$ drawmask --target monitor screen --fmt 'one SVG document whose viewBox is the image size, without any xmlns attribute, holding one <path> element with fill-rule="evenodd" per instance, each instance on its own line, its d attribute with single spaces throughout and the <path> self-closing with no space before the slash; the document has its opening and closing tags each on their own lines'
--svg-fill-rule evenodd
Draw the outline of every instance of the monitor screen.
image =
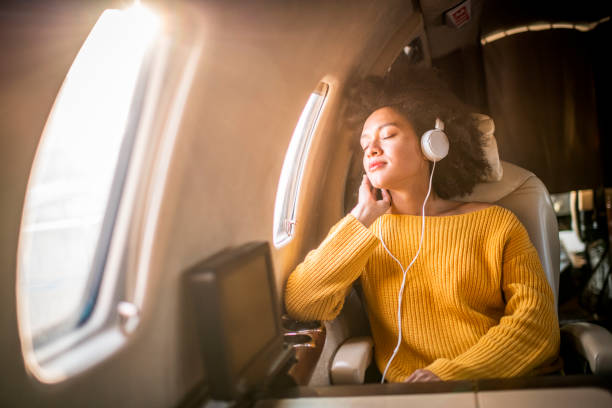
<svg viewBox="0 0 612 408">
<path fill-rule="evenodd" d="M 284 347 L 274 277 L 268 243 L 256 242 L 224 250 L 190 268 L 186 275 L 186 284 L 194 309 L 194 315 L 199 331 L 201 348 L 211 396 L 216 399 L 237 400 L 254 391 L 272 377 L 291 357 L 292 349 Z"/>
<path fill-rule="evenodd" d="M 226 272 L 227 276 L 219 281 L 222 319 L 227 335 L 227 346 L 231 364 L 231 372 L 238 373 L 261 350 L 277 336 L 277 316 L 270 291 L 270 284 L 267 274 L 266 259 L 262 257 L 254 257 L 238 264 Z"/>
</svg>

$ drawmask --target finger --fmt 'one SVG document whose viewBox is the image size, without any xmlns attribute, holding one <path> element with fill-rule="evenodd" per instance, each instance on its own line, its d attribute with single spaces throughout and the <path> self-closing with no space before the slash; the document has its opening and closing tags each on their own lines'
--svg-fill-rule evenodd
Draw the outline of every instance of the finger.
<svg viewBox="0 0 612 408">
<path fill-rule="evenodd" d="M 370 180 L 367 175 L 364 175 L 364 184 L 372 195 L 374 198 L 374 188 Z"/>
<path fill-rule="evenodd" d="M 419 370 L 416 381 L 424 382 L 439 381 L 439 379 L 436 375 L 431 372 L 427 370 Z"/>
<path fill-rule="evenodd" d="M 364 175 L 359 189 L 360 201 L 362 200 L 360 199 L 374 199 L 371 185 L 366 175 Z"/>
<path fill-rule="evenodd" d="M 421 377 L 420 381 L 424 382 L 428 382 L 433 381 L 433 377 L 431 375 L 427 374 L 423 374 Z"/>
<path fill-rule="evenodd" d="M 361 187 L 368 189 L 368 191 L 372 189 L 371 183 L 366 175 L 364 175 L 362 179 Z"/>
<path fill-rule="evenodd" d="M 421 371 L 418 369 L 414 371 L 406 381 L 407 382 L 418 382 L 421 375 Z"/>
<path fill-rule="evenodd" d="M 404 380 L 404 382 L 409 383 L 409 382 L 413 382 L 415 375 L 415 373 L 412 373 L 411 375 Z"/>
<path fill-rule="evenodd" d="M 427 380 L 430 381 L 442 381 L 438 376 L 431 372 L 428 372 L 429 379 Z"/>
<path fill-rule="evenodd" d="M 391 196 L 387 189 L 381 189 L 383 201 L 387 202 L 387 203 L 391 204 Z"/>
<path fill-rule="evenodd" d="M 417 370 L 419 371 L 417 375 L 416 376 L 416 381 L 421 382 L 428 382 L 433 380 L 432 373 L 426 370 Z"/>
</svg>

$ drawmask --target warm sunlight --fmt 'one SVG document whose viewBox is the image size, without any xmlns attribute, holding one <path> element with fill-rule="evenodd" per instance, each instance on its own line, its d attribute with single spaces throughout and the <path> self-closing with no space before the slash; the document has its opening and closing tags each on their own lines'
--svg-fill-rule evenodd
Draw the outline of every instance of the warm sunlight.
<svg viewBox="0 0 612 408">
<path fill-rule="evenodd" d="M 134 121 L 134 107 L 140 102 L 134 97 L 147 53 L 160 28 L 160 20 L 151 12 L 138 4 L 127 10 L 106 10 L 96 23 L 77 56 L 58 95 L 42 136 L 32 170 L 23 215 L 19 259 L 19 295 L 21 327 L 37 346 L 74 327 L 91 313 L 96 286 L 91 283 L 98 280 L 103 268 L 103 262 L 97 261 L 102 241 L 110 239 L 102 233 L 105 223 L 112 223 L 107 210 L 115 180 L 125 175 L 118 173 L 117 167 L 125 139 L 133 137 L 130 122 Z"/>
</svg>

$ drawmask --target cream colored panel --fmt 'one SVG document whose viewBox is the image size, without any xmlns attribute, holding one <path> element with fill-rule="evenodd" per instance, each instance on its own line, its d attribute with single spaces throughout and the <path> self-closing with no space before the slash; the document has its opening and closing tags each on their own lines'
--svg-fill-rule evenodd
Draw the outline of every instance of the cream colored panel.
<svg viewBox="0 0 612 408">
<path fill-rule="evenodd" d="M 363 384 L 366 370 L 372 360 L 372 356 L 373 342 L 372 338 L 368 336 L 362 337 L 355 337 L 348 340 L 339 348 L 332 363 L 331 372 L 332 380 L 334 384 Z"/>
<path fill-rule="evenodd" d="M 477 402 L 479 408 L 538 408 L 547 407 L 562 408 L 569 407 L 608 408 L 612 406 L 612 394 L 605 390 L 594 388 L 574 388 L 570 389 L 542 389 L 507 391 L 490 391 L 477 393 Z"/>
<path fill-rule="evenodd" d="M 495 182 L 481 183 L 475 186 L 472 194 L 457 199 L 464 202 L 477 201 L 495 203 L 510 210 L 516 215 L 526 228 L 533 244 L 537 250 L 546 275 L 555 295 L 555 304 L 558 296 L 560 247 L 558 235 L 558 227 L 556 218 L 548 192 L 542 182 L 530 172 L 520 167 L 507 162 L 502 162 L 503 168 L 503 175 L 501 180 Z"/>
<path fill-rule="evenodd" d="M 612 335 L 606 328 L 587 322 L 577 322 L 568 324 L 562 327 L 562 335 L 565 335 L 573 345 L 577 352 L 588 361 L 592 372 L 597 375 L 612 374 Z"/>
<path fill-rule="evenodd" d="M 346 397 L 308 398 L 293 399 L 267 400 L 259 402 L 255 407 L 258 408 L 296 408 L 315 407 L 319 408 L 336 407 L 369 408 L 369 407 L 386 408 L 397 407 L 408 408 L 412 407 L 427 408 L 447 407 L 460 408 L 476 408 L 475 394 L 466 392 L 467 393 L 461 393 L 427 394 L 364 396 Z"/>
<path fill-rule="evenodd" d="M 3 120 L 0 160 L 3 205 L 0 256 L 4 273 L 0 277 L 0 359 L 3 363 L 0 377 L 11 393 L 0 396 L 1 406 L 136 406 L 159 407 L 176 406 L 195 385 L 205 380 L 191 310 L 187 307 L 181 283 L 182 273 L 193 264 L 224 247 L 252 240 L 271 240 L 274 198 L 284 154 L 300 113 L 310 93 L 322 79 L 331 86 L 328 101 L 311 148 L 311 159 L 306 165 L 301 207 L 295 239 L 280 251 L 273 251 L 279 289 L 291 268 L 302 259 L 306 251 L 316 245 L 342 213 L 343 186 L 350 153 L 339 120 L 342 88 L 351 75 L 370 66 L 413 9 L 409 1 L 393 0 L 375 3 L 363 0 L 333 2 L 219 1 L 189 1 L 159 2 L 159 11 L 177 35 L 176 48 L 192 43 L 191 29 L 200 28 L 204 32 L 199 61 L 168 161 L 156 225 L 153 229 L 141 323 L 126 347 L 102 364 L 52 390 L 35 382 L 24 370 L 17 330 L 15 306 L 15 253 L 25 186 L 35 147 L 55 95 L 76 52 L 99 13 L 84 7 L 91 2 L 70 2 L 68 17 L 57 14 L 58 7 L 43 6 L 20 9 L 2 27 L 9 39 L 1 47 L 8 68 L 4 71 L 0 116 Z M 170 96 L 160 104 L 170 104 Z"/>
</svg>

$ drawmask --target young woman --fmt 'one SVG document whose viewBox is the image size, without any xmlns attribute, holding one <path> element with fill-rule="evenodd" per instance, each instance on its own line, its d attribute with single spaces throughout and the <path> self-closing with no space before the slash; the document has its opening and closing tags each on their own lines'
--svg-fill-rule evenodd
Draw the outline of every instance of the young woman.
<svg viewBox="0 0 612 408">
<path fill-rule="evenodd" d="M 352 111 L 369 112 L 360 136 L 365 174 L 359 192 L 358 202 L 351 212 L 336 224 L 318 248 L 310 252 L 288 279 L 285 296 L 286 309 L 290 315 L 300 320 L 329 320 L 336 317 L 353 282 L 361 280 L 375 346 L 375 360 L 386 381 L 423 381 L 507 377 L 525 375 L 556 358 L 559 346 L 559 330 L 552 293 L 535 250 L 526 231 L 513 213 L 498 206 L 481 203 L 460 203 L 450 198 L 471 193 L 474 185 L 485 177 L 489 169 L 484 157 L 479 133 L 469 111 L 430 74 L 417 71 L 410 85 L 368 80 L 353 96 L 358 102 Z M 446 158 L 432 162 L 424 156 L 420 135 L 443 121 L 450 147 Z M 374 191 L 382 189 L 382 198 L 378 200 Z"/>
</svg>

